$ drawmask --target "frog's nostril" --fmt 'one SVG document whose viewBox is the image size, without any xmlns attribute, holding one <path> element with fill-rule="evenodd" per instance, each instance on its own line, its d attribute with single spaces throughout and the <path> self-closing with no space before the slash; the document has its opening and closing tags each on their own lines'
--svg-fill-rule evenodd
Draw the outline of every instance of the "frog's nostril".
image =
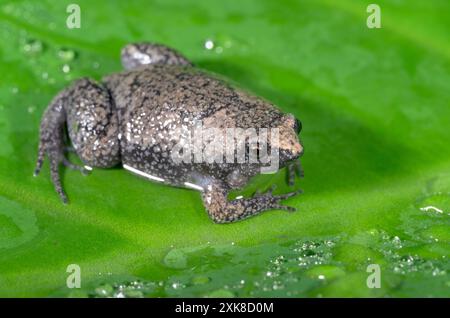
<svg viewBox="0 0 450 318">
<path fill-rule="evenodd" d="M 297 135 L 301 132 L 302 128 L 302 124 L 301 121 L 296 118 L 295 120 L 294 129 Z"/>
</svg>

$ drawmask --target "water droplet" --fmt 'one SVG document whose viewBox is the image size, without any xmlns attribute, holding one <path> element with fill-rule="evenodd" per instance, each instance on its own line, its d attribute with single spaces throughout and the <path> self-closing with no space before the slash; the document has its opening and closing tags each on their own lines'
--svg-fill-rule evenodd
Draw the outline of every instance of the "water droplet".
<svg viewBox="0 0 450 318">
<path fill-rule="evenodd" d="M 17 87 L 13 87 L 11 90 L 11 91 L 13 94 L 17 94 L 19 92 L 19 88 Z"/>
<path fill-rule="evenodd" d="M 66 48 L 61 48 L 58 52 L 58 57 L 64 62 L 69 62 L 74 60 L 76 56 L 76 52 L 73 50 Z"/>
<path fill-rule="evenodd" d="M 185 287 L 185 285 L 180 282 L 173 282 L 171 285 L 172 288 L 175 289 L 180 289 Z"/>
<path fill-rule="evenodd" d="M 62 68 L 62 71 L 65 73 L 69 73 L 71 69 L 70 66 L 71 65 L 65 64 L 64 64 Z"/>
<path fill-rule="evenodd" d="M 207 39 L 204 44 L 204 47 L 208 50 L 212 50 L 214 47 L 214 42 L 212 40 L 208 39 Z"/>
<path fill-rule="evenodd" d="M 29 106 L 27 109 L 28 113 L 30 114 L 34 113 L 34 112 L 36 109 L 36 107 L 34 106 Z"/>
<path fill-rule="evenodd" d="M 398 248 L 402 248 L 402 244 L 401 240 L 398 236 L 394 236 L 393 240 L 392 238 L 392 242 L 394 246 L 394 247 Z"/>
<path fill-rule="evenodd" d="M 205 276 L 196 276 L 192 278 L 191 283 L 195 285 L 201 285 L 209 283 L 212 280 L 209 277 Z"/>
<path fill-rule="evenodd" d="M 163 263 L 169 268 L 178 269 L 182 269 L 187 267 L 187 255 L 180 249 L 173 249 L 168 252 L 168 253 L 164 258 Z"/>
<path fill-rule="evenodd" d="M 34 56 L 39 54 L 43 52 L 44 48 L 44 46 L 42 42 L 38 40 L 32 39 L 28 40 L 27 40 L 23 47 L 24 52 L 28 55 L 32 55 Z"/>
<path fill-rule="evenodd" d="M 104 284 L 106 285 L 102 285 L 96 288 L 95 291 L 96 294 L 101 297 L 106 297 L 110 296 L 113 292 L 114 290 L 112 286 L 108 284 Z"/>
</svg>

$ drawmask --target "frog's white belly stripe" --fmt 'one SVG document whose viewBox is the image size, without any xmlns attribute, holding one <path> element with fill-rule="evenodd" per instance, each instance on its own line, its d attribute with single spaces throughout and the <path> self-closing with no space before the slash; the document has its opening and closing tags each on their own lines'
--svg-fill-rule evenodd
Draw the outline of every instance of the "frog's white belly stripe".
<svg viewBox="0 0 450 318">
<path fill-rule="evenodd" d="M 164 179 L 156 176 L 154 176 L 144 172 L 125 164 L 122 164 L 123 168 L 134 173 L 154 181 L 163 182 L 164 182 Z M 198 185 L 188 182 L 184 182 L 184 186 L 188 188 L 194 189 L 199 191 L 203 191 L 205 189 L 204 188 Z"/>
<path fill-rule="evenodd" d="M 164 179 L 154 176 L 151 175 L 137 169 L 132 167 L 125 164 L 124 163 L 123 168 L 139 175 L 149 179 L 152 180 L 160 182 L 164 182 Z"/>
<path fill-rule="evenodd" d="M 200 186 L 189 182 L 184 182 L 184 185 L 189 188 L 196 189 L 194 190 L 202 191 L 204 190 L 203 187 Z"/>
</svg>

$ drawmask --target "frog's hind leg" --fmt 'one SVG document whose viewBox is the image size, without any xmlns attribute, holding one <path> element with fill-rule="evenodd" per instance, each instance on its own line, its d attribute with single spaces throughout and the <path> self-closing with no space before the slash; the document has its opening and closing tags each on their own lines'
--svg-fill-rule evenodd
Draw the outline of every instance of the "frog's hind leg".
<svg viewBox="0 0 450 318">
<path fill-rule="evenodd" d="M 121 52 L 121 59 L 123 67 L 127 70 L 130 70 L 138 67 L 142 65 L 155 64 L 178 65 L 185 65 L 192 66 L 193 64 L 185 57 L 180 53 L 173 49 L 163 45 L 154 43 L 144 42 L 139 43 L 133 43 L 124 47 Z"/>
<path fill-rule="evenodd" d="M 49 157 L 51 176 L 55 188 L 64 203 L 68 202 L 67 197 L 61 184 L 58 165 L 62 164 L 70 168 L 86 173 L 86 169 L 70 162 L 65 156 L 68 144 L 66 131 L 67 131 L 75 151 L 86 166 L 107 168 L 120 163 L 120 147 L 118 137 L 119 126 L 117 116 L 107 90 L 100 85 L 89 79 L 80 79 L 56 96 L 44 113 L 40 128 L 40 140 L 35 175 L 40 172 L 45 156 Z"/>
<path fill-rule="evenodd" d="M 34 174 L 36 176 L 38 175 L 42 167 L 46 155 L 48 156 L 50 163 L 51 178 L 55 188 L 56 192 L 60 195 L 61 199 L 64 203 L 67 203 L 67 197 L 62 186 L 59 173 L 59 163 L 63 160 L 64 156 L 63 150 L 64 148 L 64 139 L 63 135 L 64 133 L 65 113 L 62 104 L 62 96 L 60 93 L 49 106 L 45 112 L 40 127 L 40 139 L 39 144 L 38 157 Z"/>
</svg>

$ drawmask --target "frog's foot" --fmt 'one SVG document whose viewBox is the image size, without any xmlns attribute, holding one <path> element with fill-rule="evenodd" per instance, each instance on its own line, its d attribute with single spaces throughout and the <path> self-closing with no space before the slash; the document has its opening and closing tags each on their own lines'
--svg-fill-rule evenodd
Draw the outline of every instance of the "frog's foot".
<svg viewBox="0 0 450 318">
<path fill-rule="evenodd" d="M 274 187 L 273 187 L 264 193 L 257 192 L 252 198 L 243 198 L 230 201 L 227 198 L 228 190 L 216 182 L 207 186 L 205 191 L 202 194 L 203 202 L 211 219 L 217 223 L 230 223 L 256 215 L 264 211 L 275 209 L 292 212 L 296 210 L 295 208 L 287 206 L 281 204 L 281 201 L 299 194 L 303 191 L 299 190 L 284 194 L 278 195 L 273 194 Z"/>
<path fill-rule="evenodd" d="M 68 200 L 62 186 L 59 173 L 59 166 L 64 157 L 63 152 L 64 147 L 63 142 L 64 138 L 63 135 L 64 133 L 63 126 L 65 119 L 65 115 L 60 103 L 58 102 L 59 98 L 58 96 L 47 109 L 42 120 L 40 130 L 40 138 L 37 162 L 34 173 L 35 177 L 39 174 L 42 167 L 45 156 L 49 157 L 50 165 L 51 179 L 54 185 L 56 191 L 59 195 L 64 204 L 68 202 Z"/>
<path fill-rule="evenodd" d="M 154 43 L 144 42 L 139 43 L 133 43 L 124 47 L 121 52 L 121 59 L 123 67 L 127 70 L 130 70 L 138 67 L 142 65 L 155 64 L 178 65 L 185 65 L 192 66 L 192 63 L 180 53 L 173 49 L 166 46 Z"/>
<path fill-rule="evenodd" d="M 287 169 L 288 185 L 292 187 L 293 185 L 294 187 L 295 183 L 296 176 L 302 178 L 304 177 L 304 173 L 300 160 L 295 160 L 297 161 L 292 162 L 287 165 Z"/>
</svg>

